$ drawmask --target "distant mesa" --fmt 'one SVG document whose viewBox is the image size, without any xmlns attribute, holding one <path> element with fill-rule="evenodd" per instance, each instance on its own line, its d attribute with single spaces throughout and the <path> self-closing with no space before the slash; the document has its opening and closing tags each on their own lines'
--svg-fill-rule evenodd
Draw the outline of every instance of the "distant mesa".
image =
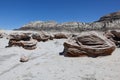
<svg viewBox="0 0 120 80">
<path fill-rule="evenodd" d="M 114 12 L 106 15 L 100 18 L 98 21 L 101 22 L 106 21 L 104 22 L 108 21 L 108 22 L 120 19 L 120 11 L 118 12 Z"/>
<path fill-rule="evenodd" d="M 50 31 L 60 32 L 64 32 L 62 31 L 69 32 L 78 32 L 85 31 L 89 30 L 87 31 L 94 30 L 99 30 L 99 31 L 115 29 L 120 29 L 120 11 L 116 12 L 114 12 L 101 17 L 100 19 L 91 23 L 76 22 L 72 22 L 58 23 L 55 21 L 39 21 L 31 22 L 25 25 L 18 29 L 16 30 L 30 30 L 45 31 L 49 31 L 52 32 Z"/>
</svg>

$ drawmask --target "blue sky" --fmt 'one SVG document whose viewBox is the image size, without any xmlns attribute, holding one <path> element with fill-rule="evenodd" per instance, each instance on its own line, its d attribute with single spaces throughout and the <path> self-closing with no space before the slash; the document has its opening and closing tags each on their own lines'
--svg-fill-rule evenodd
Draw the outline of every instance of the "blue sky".
<svg viewBox="0 0 120 80">
<path fill-rule="evenodd" d="M 0 0 L 0 29 L 13 29 L 18 28 L 32 21 L 42 20 L 43 21 L 54 20 L 60 23 L 63 22 L 69 22 L 73 21 L 84 22 L 92 22 L 97 20 L 102 16 L 109 13 L 113 12 L 120 11 L 120 0 Z"/>
</svg>

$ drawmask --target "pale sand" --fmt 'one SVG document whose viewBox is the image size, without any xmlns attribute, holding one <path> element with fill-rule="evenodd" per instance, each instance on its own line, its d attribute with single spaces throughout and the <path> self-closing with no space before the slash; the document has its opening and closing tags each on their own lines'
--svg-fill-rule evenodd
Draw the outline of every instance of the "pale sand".
<svg viewBox="0 0 120 80">
<path fill-rule="evenodd" d="M 69 57 L 60 56 L 59 53 L 63 51 L 63 42 L 67 40 L 63 39 L 59 40 L 50 40 L 46 42 L 39 42 L 37 45 L 37 49 L 33 50 L 26 50 L 22 48 L 18 47 L 14 47 L 6 48 L 4 47 L 8 45 L 8 40 L 4 38 L 0 39 L 0 80 L 120 80 L 120 49 L 118 48 L 114 51 L 112 55 L 103 57 L 99 57 L 95 58 L 87 57 L 69 58 Z M 31 59 L 27 62 L 23 63 L 19 62 L 19 60 L 22 55 L 28 56 Z"/>
</svg>

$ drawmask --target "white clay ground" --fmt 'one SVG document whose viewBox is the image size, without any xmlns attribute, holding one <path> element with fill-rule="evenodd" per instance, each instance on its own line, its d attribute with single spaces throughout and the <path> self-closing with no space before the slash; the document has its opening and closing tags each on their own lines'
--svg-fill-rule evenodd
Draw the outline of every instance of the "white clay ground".
<svg viewBox="0 0 120 80">
<path fill-rule="evenodd" d="M 8 41 L 6 38 L 2 38 L 1 40 L 0 38 L 0 80 L 120 80 L 120 49 L 118 48 L 114 51 L 112 55 L 103 57 L 99 57 L 95 58 L 87 57 L 69 58 L 69 57 L 60 56 L 59 53 L 62 52 L 64 47 L 63 46 L 64 41 L 66 41 L 65 39 L 57 40 L 50 40 L 46 42 L 39 42 L 37 45 L 37 49 L 33 50 L 26 50 L 20 47 L 14 47 L 6 48 L 4 47 L 8 45 Z M 28 56 L 31 59 L 27 62 L 22 63 L 18 61 L 22 55 Z"/>
</svg>

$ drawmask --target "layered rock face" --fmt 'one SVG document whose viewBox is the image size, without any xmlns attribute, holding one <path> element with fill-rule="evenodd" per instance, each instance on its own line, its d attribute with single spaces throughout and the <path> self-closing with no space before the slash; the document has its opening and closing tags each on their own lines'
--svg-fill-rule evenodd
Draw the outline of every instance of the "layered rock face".
<svg viewBox="0 0 120 80">
<path fill-rule="evenodd" d="M 75 57 L 86 56 L 95 57 L 100 56 L 111 55 L 113 51 L 114 51 L 116 46 L 115 45 L 112 41 L 108 40 L 105 36 L 101 35 L 99 35 L 95 32 L 93 33 L 89 32 L 91 33 L 84 33 L 80 35 L 77 35 L 79 36 L 72 38 L 74 39 L 67 40 L 69 41 L 64 43 L 64 48 L 63 55 L 69 57 Z"/>
<path fill-rule="evenodd" d="M 102 17 L 97 21 L 99 22 L 112 22 L 112 21 L 120 19 L 120 10 L 119 12 L 115 12 L 110 14 L 108 14 Z"/>
<path fill-rule="evenodd" d="M 77 32 L 81 31 L 78 29 L 78 25 L 83 25 L 83 23 L 76 22 L 72 22 L 62 23 L 60 24 L 56 22 L 46 21 L 47 22 L 39 21 L 35 21 L 37 22 L 32 22 L 23 26 L 19 29 L 17 30 L 33 30 L 44 31 L 48 31 L 52 32 L 50 31 L 55 32 L 60 32 L 65 31 L 72 32 L 77 31 Z"/>
<path fill-rule="evenodd" d="M 27 49 L 32 50 L 36 48 L 37 41 L 33 39 L 29 36 L 31 34 L 29 33 L 18 33 L 20 34 L 16 33 L 12 33 L 14 34 L 10 34 L 9 37 L 10 40 L 9 41 L 8 46 L 5 47 L 19 46 L 24 47 L 22 48 Z"/>
<path fill-rule="evenodd" d="M 17 30 L 33 30 L 46 31 L 50 31 L 54 32 L 53 31 L 57 32 L 61 32 L 65 31 L 73 33 L 71 32 L 79 32 L 89 30 L 87 31 L 92 30 L 100 30 L 100 31 L 112 29 L 120 29 L 120 12 L 113 12 L 115 13 L 111 13 L 102 17 L 97 21 L 90 23 L 74 22 L 58 23 L 54 21 L 44 21 L 46 22 L 42 21 L 38 21 L 32 22 L 23 26 Z"/>
<path fill-rule="evenodd" d="M 104 29 L 109 30 L 116 29 L 120 29 L 120 12 L 113 12 L 115 13 L 111 13 L 106 15 L 102 17 L 96 22 L 94 23 L 101 23 L 101 25 Z M 102 26 L 102 24 L 103 24 L 103 25 Z"/>
</svg>

